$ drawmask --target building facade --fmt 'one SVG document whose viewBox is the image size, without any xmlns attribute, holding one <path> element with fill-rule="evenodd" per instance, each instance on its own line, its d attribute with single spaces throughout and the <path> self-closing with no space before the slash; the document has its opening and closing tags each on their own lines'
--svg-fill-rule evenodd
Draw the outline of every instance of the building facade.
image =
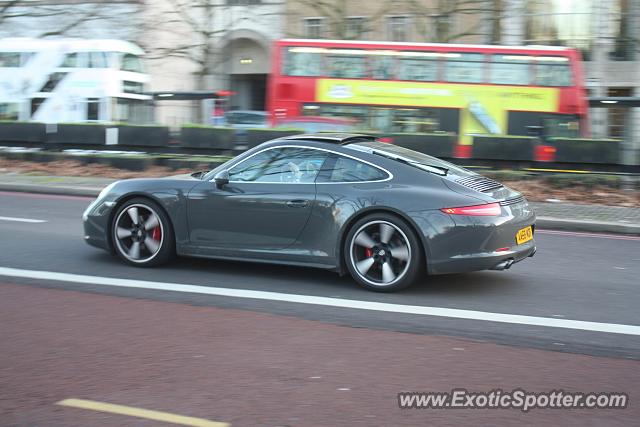
<svg viewBox="0 0 640 427">
<path fill-rule="evenodd" d="M 267 77 L 270 71 L 270 52 L 272 42 L 282 36 L 282 25 L 284 14 L 284 2 L 277 0 L 147 0 L 144 12 L 147 27 L 138 41 L 147 52 L 147 64 L 152 77 L 151 91 L 185 92 L 196 91 L 228 91 L 232 93 L 225 106 L 229 109 L 250 110 L 265 110 Z M 176 126 L 188 122 L 213 123 L 209 113 L 213 113 L 212 105 L 198 102 L 178 101 L 165 101 L 157 103 L 156 118 L 163 123 Z"/>
</svg>

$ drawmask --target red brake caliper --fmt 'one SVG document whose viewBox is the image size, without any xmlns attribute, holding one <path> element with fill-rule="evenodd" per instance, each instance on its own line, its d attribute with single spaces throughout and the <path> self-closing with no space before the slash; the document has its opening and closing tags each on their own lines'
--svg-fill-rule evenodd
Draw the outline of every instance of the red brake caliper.
<svg viewBox="0 0 640 427">
<path fill-rule="evenodd" d="M 161 240 L 161 234 L 162 232 L 160 226 L 158 226 L 154 228 L 152 232 L 152 239 L 159 241 Z"/>
<path fill-rule="evenodd" d="M 365 248 L 365 253 L 366 257 L 371 257 L 373 256 L 373 252 L 371 248 Z"/>
</svg>

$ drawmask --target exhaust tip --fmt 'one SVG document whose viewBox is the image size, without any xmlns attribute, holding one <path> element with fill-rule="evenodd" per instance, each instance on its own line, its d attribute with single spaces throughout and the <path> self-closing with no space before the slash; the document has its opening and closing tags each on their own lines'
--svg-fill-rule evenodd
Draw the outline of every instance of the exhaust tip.
<svg viewBox="0 0 640 427">
<path fill-rule="evenodd" d="M 514 263 L 515 262 L 513 258 L 508 259 L 500 262 L 490 269 L 500 271 L 509 269 Z"/>
</svg>

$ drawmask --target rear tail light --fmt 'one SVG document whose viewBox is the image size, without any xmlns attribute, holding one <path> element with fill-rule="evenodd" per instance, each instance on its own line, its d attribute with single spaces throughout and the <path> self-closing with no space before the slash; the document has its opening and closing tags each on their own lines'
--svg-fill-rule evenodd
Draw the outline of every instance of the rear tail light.
<svg viewBox="0 0 640 427">
<path fill-rule="evenodd" d="M 442 212 L 453 215 L 481 216 L 499 216 L 501 213 L 501 206 L 497 203 L 489 203 L 489 204 L 470 206 L 463 207 L 443 208 L 441 210 Z"/>
</svg>

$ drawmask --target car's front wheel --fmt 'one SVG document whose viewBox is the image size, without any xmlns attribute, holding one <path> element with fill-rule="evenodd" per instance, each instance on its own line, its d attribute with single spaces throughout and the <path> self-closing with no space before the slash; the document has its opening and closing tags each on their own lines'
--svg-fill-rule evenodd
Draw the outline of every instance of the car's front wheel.
<svg viewBox="0 0 640 427">
<path fill-rule="evenodd" d="M 368 289 L 381 292 L 388 292 L 406 288 L 416 281 L 423 269 L 421 246 L 417 237 L 411 228 L 402 220 L 393 215 L 381 213 L 369 215 L 357 221 L 351 228 L 346 237 L 344 251 L 346 265 L 353 278 L 361 285 Z"/>
<path fill-rule="evenodd" d="M 156 202 L 143 198 L 135 198 L 124 203 L 116 211 L 111 229 L 113 246 L 117 255 L 126 262 L 132 265 L 147 267 L 161 264 L 166 262 L 174 256 L 175 240 L 173 230 L 168 216 Z"/>
</svg>

